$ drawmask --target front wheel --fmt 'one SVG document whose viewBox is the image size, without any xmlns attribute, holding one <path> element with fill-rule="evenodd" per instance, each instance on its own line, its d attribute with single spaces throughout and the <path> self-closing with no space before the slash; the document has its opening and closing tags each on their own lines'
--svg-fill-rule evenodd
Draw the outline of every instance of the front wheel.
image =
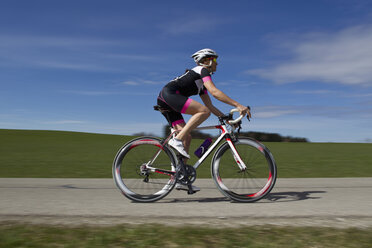
<svg viewBox="0 0 372 248">
<path fill-rule="evenodd" d="M 238 166 L 236 158 L 230 146 L 227 142 L 221 145 L 214 155 L 212 162 L 212 176 L 219 190 L 226 196 L 235 201 L 242 202 L 253 202 L 261 199 L 264 197 L 271 191 L 275 184 L 277 175 L 277 168 L 273 157 L 269 150 L 262 144 L 250 138 L 241 138 L 234 142 L 234 145 L 242 160 L 245 164 L 247 168 L 243 170 Z"/>
</svg>

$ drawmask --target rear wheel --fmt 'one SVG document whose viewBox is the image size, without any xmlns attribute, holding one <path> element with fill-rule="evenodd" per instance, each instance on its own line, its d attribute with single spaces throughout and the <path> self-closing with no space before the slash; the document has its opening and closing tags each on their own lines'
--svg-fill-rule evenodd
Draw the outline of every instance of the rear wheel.
<svg viewBox="0 0 372 248">
<path fill-rule="evenodd" d="M 247 168 L 245 170 L 241 170 L 238 165 L 231 149 L 227 142 L 222 145 L 216 152 L 213 158 L 212 165 L 212 176 L 219 190 L 225 195 L 235 201 L 244 202 L 253 202 L 263 198 L 271 191 L 275 184 L 277 175 L 277 168 L 273 157 L 269 150 L 262 144 L 252 139 L 246 138 L 242 138 L 233 143 L 240 156 Z"/>
<path fill-rule="evenodd" d="M 151 202 L 159 200 L 168 194 L 173 188 L 176 182 L 175 173 L 176 161 L 174 153 L 166 146 L 163 146 L 160 139 L 152 137 L 141 137 L 131 141 L 126 144 L 118 151 L 113 164 L 113 177 L 117 186 L 126 197 L 134 201 L 143 202 Z"/>
</svg>

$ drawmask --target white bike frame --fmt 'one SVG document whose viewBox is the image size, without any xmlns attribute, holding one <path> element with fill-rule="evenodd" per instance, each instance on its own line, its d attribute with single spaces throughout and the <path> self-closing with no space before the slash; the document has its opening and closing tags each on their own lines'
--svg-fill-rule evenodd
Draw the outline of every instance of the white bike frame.
<svg viewBox="0 0 372 248">
<path fill-rule="evenodd" d="M 221 134 L 217 139 L 207 150 L 202 156 L 193 166 L 196 169 L 200 166 L 209 155 L 217 146 L 222 139 L 229 134 L 229 133 L 225 125 L 220 125 L 216 126 L 209 126 L 196 128 L 196 130 L 216 129 L 220 129 L 221 130 Z M 227 137 L 226 140 L 228 143 L 234 156 L 234 158 L 237 163 L 237 164 L 241 170 L 245 170 L 247 168 L 245 164 L 241 158 L 232 141 L 230 137 Z"/>
<path fill-rule="evenodd" d="M 241 171 L 245 171 L 247 167 L 241 158 L 238 152 L 235 147 L 235 146 L 230 137 L 224 137 L 229 135 L 231 133 L 227 130 L 226 125 L 222 125 L 212 126 L 208 126 L 196 128 L 195 130 L 217 129 L 221 129 L 221 134 L 217 139 L 206 151 L 202 156 L 193 166 L 196 170 L 204 161 L 217 146 L 223 138 L 225 138 L 229 145 L 233 154 L 233 156 L 237 164 Z M 151 166 L 156 159 L 160 153 L 162 149 L 163 148 L 159 147 L 160 148 L 159 150 L 151 160 L 146 164 L 145 169 L 155 173 L 169 174 L 167 173 L 170 173 L 164 170 L 160 170 Z M 172 129 L 171 128 L 172 132 L 164 143 L 164 145 L 167 144 L 168 140 L 178 132 Z"/>
<path fill-rule="evenodd" d="M 232 141 L 229 134 L 232 133 L 227 130 L 225 122 L 221 122 L 221 125 L 213 126 L 208 126 L 195 128 L 195 130 L 217 129 L 221 129 L 221 135 L 217 139 L 207 150 L 197 162 L 193 166 L 196 170 L 200 166 L 209 155 L 217 146 L 224 137 L 229 145 L 233 154 L 234 159 L 239 167 L 241 171 L 245 171 L 247 167 L 244 162 L 241 158 Z M 161 146 L 159 150 L 155 155 L 146 165 L 144 169 L 153 172 L 157 173 L 168 174 L 168 172 L 164 170 L 160 170 L 151 166 L 156 159 L 162 150 Z M 232 125 L 232 128 L 234 130 L 233 124 L 237 123 L 245 116 L 241 115 L 236 119 L 227 121 L 228 124 Z M 175 137 L 175 134 L 180 131 L 176 131 L 171 127 L 171 133 L 165 141 L 163 145 L 166 145 L 171 137 Z M 232 114 L 240 111 L 237 109 L 233 109 L 229 112 Z M 229 136 L 226 139 L 225 136 Z"/>
</svg>

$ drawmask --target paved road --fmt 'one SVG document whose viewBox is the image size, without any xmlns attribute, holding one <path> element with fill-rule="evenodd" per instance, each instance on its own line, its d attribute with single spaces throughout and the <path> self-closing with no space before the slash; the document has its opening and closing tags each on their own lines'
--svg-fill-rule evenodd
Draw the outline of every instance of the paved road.
<svg viewBox="0 0 372 248">
<path fill-rule="evenodd" d="M 353 227 L 372 227 L 372 178 L 312 179 L 278 179 L 274 189 L 268 198 L 255 203 L 232 203 L 217 190 L 212 180 L 206 179 L 197 179 L 195 185 L 201 187 L 202 191 L 190 196 L 182 191 L 173 191 L 165 198 L 155 203 L 133 203 L 121 195 L 111 179 L 20 179 L 0 178 L 0 222 L 15 221 L 21 222 L 76 225 L 84 224 L 97 225 L 156 223 L 171 225 L 179 225 L 192 224 L 222 227 L 229 226 L 270 224 L 275 225 L 310 226 Z"/>
</svg>

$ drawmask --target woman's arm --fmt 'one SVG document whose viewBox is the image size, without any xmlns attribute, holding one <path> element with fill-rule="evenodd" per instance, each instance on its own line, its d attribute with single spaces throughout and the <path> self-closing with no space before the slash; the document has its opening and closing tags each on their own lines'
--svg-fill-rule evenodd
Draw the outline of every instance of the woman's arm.
<svg viewBox="0 0 372 248">
<path fill-rule="evenodd" d="M 204 85 L 207 89 L 210 94 L 217 99 L 225 103 L 235 107 L 238 107 L 239 103 L 229 97 L 215 86 L 213 82 L 210 80 L 206 82 L 205 81 Z"/>
<path fill-rule="evenodd" d="M 223 116 L 223 113 L 219 110 L 213 105 L 211 100 L 208 94 L 204 94 L 200 96 L 203 102 L 213 114 L 219 117 L 219 116 Z"/>
<path fill-rule="evenodd" d="M 212 96 L 221 101 L 225 103 L 235 107 L 239 110 L 241 114 L 243 114 L 247 113 L 250 118 L 251 116 L 249 109 L 245 106 L 242 105 L 229 97 L 224 93 L 221 90 L 217 89 L 213 82 L 211 80 L 207 80 L 209 81 L 204 82 L 204 86 L 207 88 L 208 92 L 210 92 Z"/>
</svg>

